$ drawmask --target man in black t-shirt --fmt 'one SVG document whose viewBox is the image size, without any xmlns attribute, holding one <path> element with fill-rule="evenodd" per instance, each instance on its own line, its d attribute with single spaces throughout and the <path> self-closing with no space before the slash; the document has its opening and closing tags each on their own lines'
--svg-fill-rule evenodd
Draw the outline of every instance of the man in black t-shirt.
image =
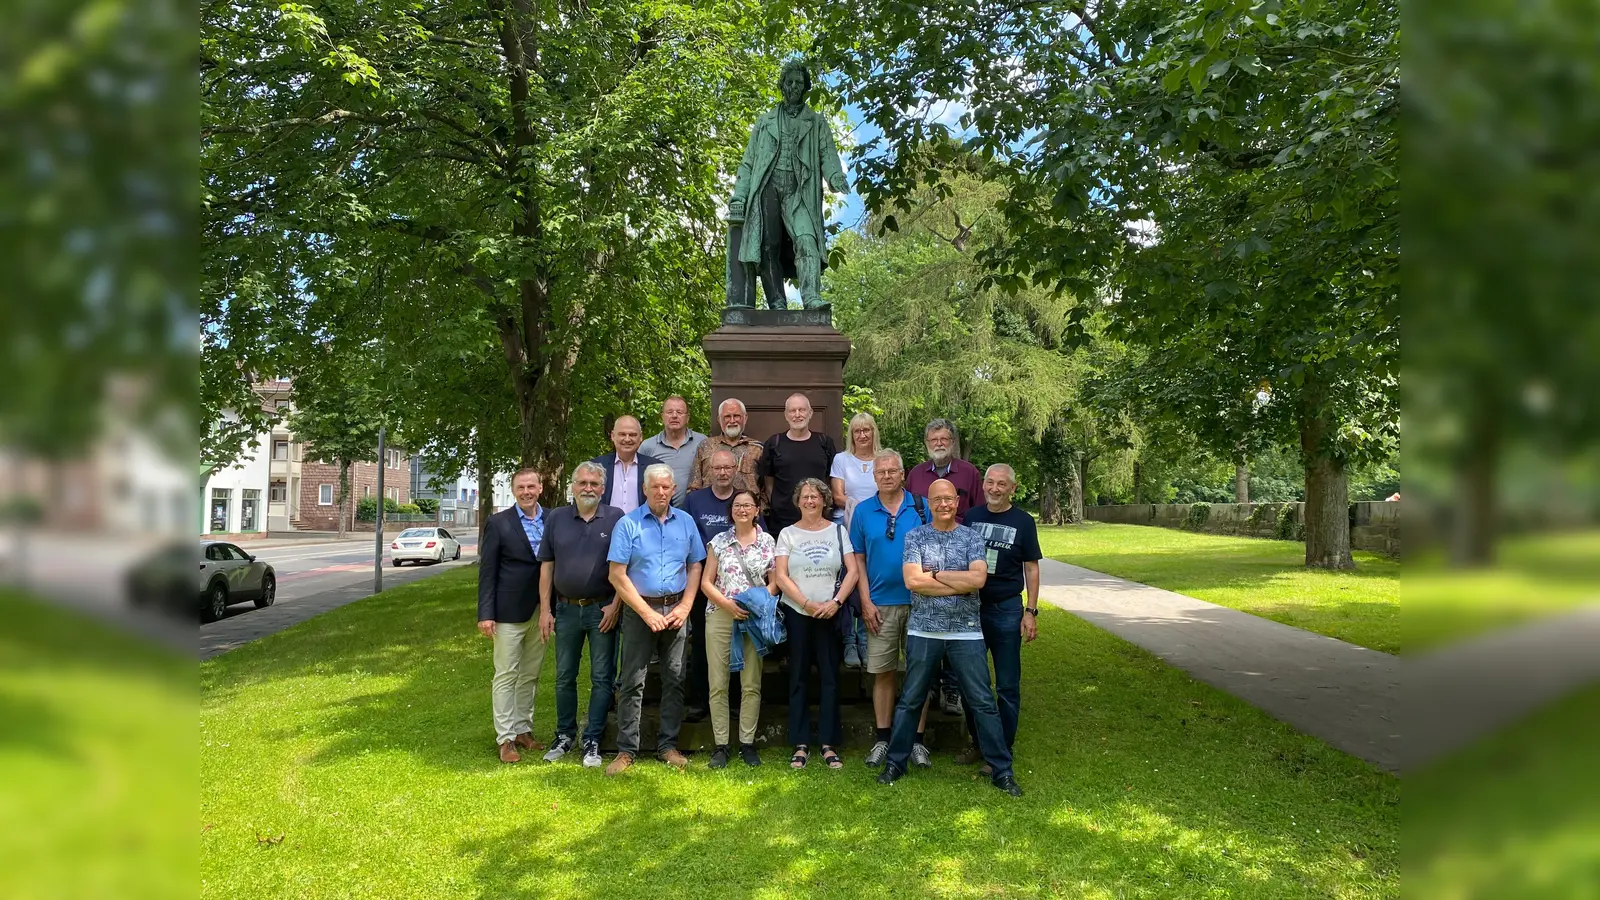
<svg viewBox="0 0 1600 900">
<path fill-rule="evenodd" d="M 802 393 L 794 393 L 785 402 L 785 418 L 790 427 L 787 432 L 775 434 L 766 441 L 757 469 L 769 501 L 771 513 L 766 519 L 769 532 L 775 537 L 786 527 L 799 521 L 800 513 L 793 503 L 793 491 L 805 478 L 817 478 L 827 485 L 833 459 L 837 452 L 836 444 L 828 434 L 812 432 L 809 427 L 813 412 L 809 399 Z"/>
<path fill-rule="evenodd" d="M 985 645 L 993 660 L 996 693 L 1003 732 L 1008 748 L 1014 745 L 1020 706 L 1021 644 L 1035 640 L 1039 598 L 1039 562 L 1042 557 L 1034 517 L 1010 503 L 1016 487 L 1015 471 L 1007 464 L 991 464 L 984 476 L 982 486 L 987 504 L 969 509 L 965 524 L 979 533 L 987 546 L 989 576 L 980 591 L 980 616 Z M 969 764 L 982 758 L 974 749 L 956 758 Z M 975 734 L 969 710 L 969 733 Z"/>
</svg>

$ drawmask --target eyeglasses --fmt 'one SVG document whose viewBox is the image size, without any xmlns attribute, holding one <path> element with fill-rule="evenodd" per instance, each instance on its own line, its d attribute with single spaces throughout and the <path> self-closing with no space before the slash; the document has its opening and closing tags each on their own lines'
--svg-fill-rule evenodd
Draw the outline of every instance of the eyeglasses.
<svg viewBox="0 0 1600 900">
<path fill-rule="evenodd" d="M 736 510 L 753 510 L 757 508 L 756 504 L 748 503 L 736 503 L 731 506 L 731 509 Z"/>
<path fill-rule="evenodd" d="M 956 505 L 960 504 L 957 498 L 949 497 L 942 497 L 938 498 L 932 498 L 928 501 L 930 506 Z"/>
</svg>

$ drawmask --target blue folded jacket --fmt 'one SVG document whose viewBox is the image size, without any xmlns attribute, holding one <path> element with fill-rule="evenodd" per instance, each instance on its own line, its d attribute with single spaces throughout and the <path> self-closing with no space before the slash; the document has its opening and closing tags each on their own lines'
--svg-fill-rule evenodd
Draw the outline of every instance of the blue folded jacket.
<svg viewBox="0 0 1600 900">
<path fill-rule="evenodd" d="M 778 600 L 763 586 L 754 586 L 733 597 L 735 603 L 749 614 L 748 619 L 734 622 L 729 672 L 741 672 L 744 665 L 744 639 L 747 635 L 755 645 L 759 656 L 765 657 L 773 647 L 784 642 L 787 636 L 782 617 L 778 612 Z"/>
</svg>

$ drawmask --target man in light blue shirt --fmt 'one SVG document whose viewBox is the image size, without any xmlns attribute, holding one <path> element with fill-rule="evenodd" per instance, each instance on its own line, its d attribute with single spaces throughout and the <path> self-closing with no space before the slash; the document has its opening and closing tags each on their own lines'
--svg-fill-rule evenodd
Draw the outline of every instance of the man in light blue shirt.
<svg viewBox="0 0 1600 900">
<path fill-rule="evenodd" d="M 687 643 L 686 627 L 698 588 L 706 552 L 695 521 L 689 514 L 671 505 L 676 480 L 670 467 L 657 462 L 642 472 L 647 504 L 625 515 L 613 532 L 608 557 L 611 583 L 624 603 L 618 711 L 618 755 L 606 771 L 613 776 L 630 768 L 638 755 L 643 692 L 652 653 L 658 655 L 661 665 L 661 698 L 657 758 L 677 768 L 685 768 L 688 759 L 675 747 L 684 712 L 684 680 Z"/>
</svg>

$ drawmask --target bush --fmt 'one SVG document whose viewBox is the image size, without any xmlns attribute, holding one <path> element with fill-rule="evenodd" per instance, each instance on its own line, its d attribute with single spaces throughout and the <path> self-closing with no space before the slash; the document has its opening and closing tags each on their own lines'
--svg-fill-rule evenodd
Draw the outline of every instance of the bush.
<svg viewBox="0 0 1600 900">
<path fill-rule="evenodd" d="M 358 521 L 371 522 L 376 520 L 377 498 L 370 496 L 359 498 L 356 508 L 356 517 Z M 385 515 L 400 512 L 400 504 L 392 498 L 385 497 L 384 502 Z"/>
<path fill-rule="evenodd" d="M 421 507 L 417 504 L 413 503 L 399 504 L 393 511 L 401 514 L 418 515 L 422 513 Z"/>
<path fill-rule="evenodd" d="M 1297 517 L 1297 506 L 1293 503 L 1285 503 L 1279 510 L 1274 535 L 1278 539 L 1296 541 L 1303 539 L 1303 527 Z"/>
<path fill-rule="evenodd" d="M 1198 531 L 1202 529 L 1209 519 L 1211 508 L 1210 503 L 1198 502 L 1190 506 L 1183 525 L 1185 529 Z"/>
<path fill-rule="evenodd" d="M 430 498 L 420 498 L 413 501 L 422 514 L 433 515 L 437 514 L 439 506 L 439 500 Z"/>
<path fill-rule="evenodd" d="M 1271 508 L 1271 504 L 1258 502 L 1253 505 L 1248 520 L 1248 529 L 1252 534 L 1259 533 L 1265 522 L 1267 516 Z"/>
</svg>

